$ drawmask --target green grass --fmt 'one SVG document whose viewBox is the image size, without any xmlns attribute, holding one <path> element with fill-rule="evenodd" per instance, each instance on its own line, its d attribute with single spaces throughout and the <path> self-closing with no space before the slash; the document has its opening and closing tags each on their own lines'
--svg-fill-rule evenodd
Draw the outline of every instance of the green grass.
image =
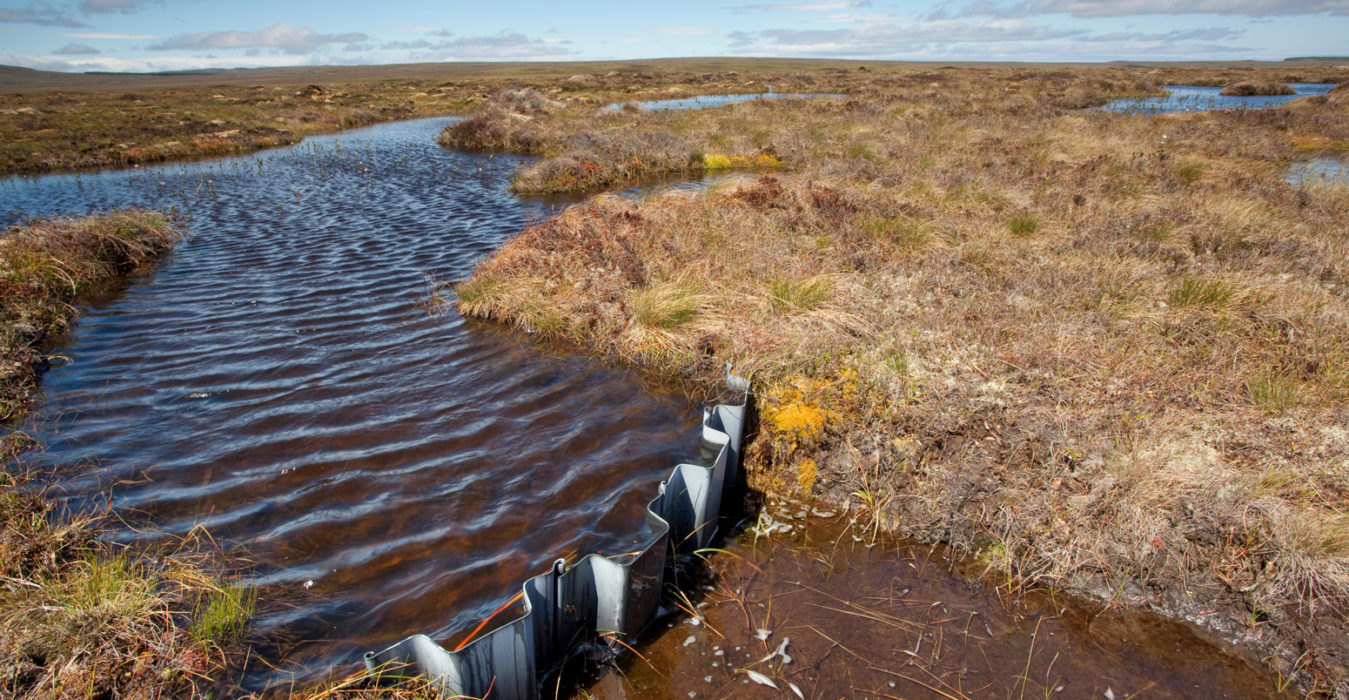
<svg viewBox="0 0 1349 700">
<path fill-rule="evenodd" d="M 771 282 L 768 289 L 768 296 L 775 311 L 782 314 L 812 311 L 821 306 L 830 296 L 833 286 L 828 278 L 816 276 L 801 280 L 776 279 Z"/>
<path fill-rule="evenodd" d="M 256 588 L 231 584 L 226 584 L 219 588 L 207 591 L 198 603 L 192 626 L 192 636 L 201 643 L 223 644 L 240 638 L 254 615 L 258 596 Z"/>
<path fill-rule="evenodd" d="M 860 231 L 868 236 L 887 243 L 901 250 L 919 250 L 929 246 L 933 236 L 930 222 L 914 217 L 904 216 L 871 216 L 861 218 L 858 225 Z"/>
<path fill-rule="evenodd" d="M 634 320 L 640 325 L 651 328 L 669 329 L 680 326 L 692 320 L 696 314 L 701 303 L 700 297 L 693 289 L 677 284 L 665 284 L 650 287 L 638 293 L 633 299 L 632 310 Z"/>
<path fill-rule="evenodd" d="M 1237 296 L 1238 288 L 1235 283 L 1219 278 L 1204 278 L 1186 275 L 1182 278 L 1170 296 L 1170 303 L 1176 307 L 1203 308 L 1216 311 L 1227 307 Z"/>
<path fill-rule="evenodd" d="M 495 278 L 483 276 L 477 276 L 458 285 L 455 290 L 460 302 L 469 305 L 490 305 L 500 293 L 503 287 L 501 280 Z"/>
<path fill-rule="evenodd" d="M 1296 405 L 1299 393 L 1299 383 L 1296 377 L 1272 372 L 1258 375 L 1247 382 L 1252 402 L 1263 411 L 1274 413 L 1282 413 Z"/>
<path fill-rule="evenodd" d="M 1009 219 L 1007 226 L 1010 233 L 1014 236 L 1023 238 L 1028 237 L 1035 233 L 1039 227 L 1039 223 L 1033 215 L 1027 214 L 1019 214 Z"/>
<path fill-rule="evenodd" d="M 1192 184 L 1202 178 L 1204 171 L 1204 167 L 1196 163 L 1183 163 L 1178 165 L 1173 169 L 1173 173 L 1178 179 L 1187 184 Z"/>
</svg>

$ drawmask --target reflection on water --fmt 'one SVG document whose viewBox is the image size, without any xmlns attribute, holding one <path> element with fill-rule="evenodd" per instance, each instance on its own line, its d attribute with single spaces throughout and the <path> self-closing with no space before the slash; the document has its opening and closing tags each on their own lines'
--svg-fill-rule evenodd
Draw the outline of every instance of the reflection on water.
<svg viewBox="0 0 1349 700">
<path fill-rule="evenodd" d="M 38 414 L 45 451 L 32 457 L 44 466 L 90 460 L 99 466 L 64 477 L 59 485 L 74 506 L 108 500 L 136 524 L 153 523 L 153 530 L 118 532 L 118 539 L 152 538 L 205 526 L 214 537 L 247 546 L 264 599 L 288 601 L 261 614 L 259 628 L 297 641 L 278 673 L 259 666 L 247 680 L 249 688 L 327 672 L 330 665 L 358 662 L 361 653 L 419 631 L 442 637 L 472 624 L 513 595 L 525 578 L 543 571 L 557 556 L 608 549 L 642 522 L 643 506 L 680 456 L 696 448 L 696 416 L 682 398 L 647 391 L 634 375 L 579 357 L 547 354 L 511 332 L 424 310 L 427 280 L 464 278 L 476 260 L 550 208 L 511 196 L 505 188 L 521 158 L 453 153 L 434 144 L 444 118 L 378 126 L 243 158 L 88 175 L 9 179 L 0 183 L 5 222 L 119 206 L 177 207 L 189 217 L 191 236 L 152 273 L 106 304 L 88 308 L 60 354 L 67 358 L 43 378 L 47 401 Z"/>
<path fill-rule="evenodd" d="M 833 93 L 780 93 L 768 92 L 766 93 L 722 95 L 702 95 L 685 98 L 617 103 L 606 107 L 611 110 L 619 110 L 630 105 L 649 111 L 660 111 L 716 107 L 729 104 L 765 99 L 794 99 L 840 97 L 844 95 Z"/>
<path fill-rule="evenodd" d="M 1331 156 L 1321 156 L 1305 161 L 1299 161 L 1292 166 L 1286 180 L 1294 186 L 1317 185 L 1331 185 L 1344 186 L 1349 185 L 1349 161 L 1341 157 Z"/>
<path fill-rule="evenodd" d="M 1022 599 L 951 573 L 951 563 L 927 547 L 872 539 L 850 528 L 844 518 L 804 520 L 811 507 L 778 503 L 712 561 L 707 580 L 686 588 L 702 619 L 671 619 L 641 651 L 645 660 L 625 657 L 618 668 L 603 675 L 586 690 L 595 697 L 685 700 L 690 697 L 783 698 L 837 698 L 1259 698 L 1275 696 L 1272 681 L 1184 627 L 1149 616 L 1086 608 L 1037 592 Z"/>
<path fill-rule="evenodd" d="M 1298 98 L 1326 94 L 1336 86 L 1332 83 L 1291 83 L 1294 95 L 1230 97 L 1221 95 L 1223 87 L 1195 86 L 1164 86 L 1169 95 L 1162 97 L 1116 99 L 1103 106 L 1104 110 L 1133 114 L 1157 114 L 1175 112 L 1192 112 L 1223 109 L 1244 108 L 1267 108 L 1281 105 Z"/>
</svg>

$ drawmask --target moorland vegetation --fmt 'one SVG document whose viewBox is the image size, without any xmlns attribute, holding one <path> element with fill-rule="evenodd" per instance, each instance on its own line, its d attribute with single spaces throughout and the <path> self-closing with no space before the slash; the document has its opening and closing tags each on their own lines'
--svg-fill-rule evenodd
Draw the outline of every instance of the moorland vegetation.
<svg viewBox="0 0 1349 700">
<path fill-rule="evenodd" d="M 443 136 L 457 147 L 516 149 L 545 156 L 517 173 L 518 191 L 586 190 L 656 174 L 704 175 L 710 158 L 772 159 L 772 171 L 711 180 L 701 192 L 682 190 L 642 197 L 599 195 L 523 231 L 456 287 L 462 313 L 504 321 L 669 375 L 712 382 L 729 361 L 758 384 L 757 436 L 747 455 L 752 482 L 763 490 L 848 503 L 857 517 L 922 540 L 943 542 L 984 562 L 1006 591 L 1036 584 L 1095 598 L 1107 605 L 1148 606 L 1216 631 L 1281 674 L 1320 688 L 1345 687 L 1349 661 L 1344 613 L 1349 602 L 1349 297 L 1349 189 L 1289 182 L 1288 165 L 1301 156 L 1349 149 L 1349 87 L 1273 109 L 1146 115 L 1091 109 L 1109 98 L 1156 94 L 1162 85 L 1342 81 L 1342 69 L 1304 75 L 1268 70 L 981 67 L 895 68 L 803 79 L 802 87 L 845 94 L 836 98 L 765 100 L 692 111 L 603 110 L 565 102 L 526 114 L 504 94 Z"/>
</svg>

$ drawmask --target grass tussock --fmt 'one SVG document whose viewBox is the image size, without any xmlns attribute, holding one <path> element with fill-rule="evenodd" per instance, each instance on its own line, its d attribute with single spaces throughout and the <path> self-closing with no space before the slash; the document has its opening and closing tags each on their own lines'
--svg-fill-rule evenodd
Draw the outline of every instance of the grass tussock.
<svg viewBox="0 0 1349 700">
<path fill-rule="evenodd" d="M 1224 96 L 1278 96 L 1295 94 L 1295 90 L 1285 83 L 1275 82 L 1241 81 L 1225 86 L 1220 94 Z"/>
<path fill-rule="evenodd" d="M 697 193 L 673 192 L 638 200 L 601 195 L 526 230 L 479 266 L 474 277 L 493 291 L 461 302 L 461 311 L 527 326 L 547 308 L 553 334 L 672 375 L 714 379 L 729 361 L 759 382 L 759 436 L 746 455 L 753 482 L 761 487 L 851 503 L 875 523 L 986 558 L 1013 592 L 1032 582 L 1165 611 L 1179 599 L 1196 601 L 1217 629 L 1235 629 L 1277 667 L 1280 641 L 1296 636 L 1311 650 L 1303 660 L 1324 689 L 1348 678 L 1345 619 L 1349 590 L 1342 529 L 1349 510 L 1349 414 L 1349 245 L 1344 236 L 1349 200 L 1343 188 L 1295 188 L 1282 179 L 1295 137 L 1340 142 L 1349 139 L 1349 105 L 1326 98 L 1288 109 L 1146 116 L 1071 109 L 1082 102 L 1166 85 L 1262 78 L 1258 71 L 1165 69 L 1146 76 L 1124 69 L 963 68 L 937 72 L 898 68 L 840 80 L 848 98 L 753 103 L 682 113 L 607 112 L 598 128 L 616 133 L 660 129 L 701 153 L 773 153 L 791 172 L 739 177 Z"/>
</svg>

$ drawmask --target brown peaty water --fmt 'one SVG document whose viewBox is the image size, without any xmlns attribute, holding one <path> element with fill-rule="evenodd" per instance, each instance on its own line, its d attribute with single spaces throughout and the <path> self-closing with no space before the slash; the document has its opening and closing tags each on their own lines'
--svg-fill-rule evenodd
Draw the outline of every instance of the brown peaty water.
<svg viewBox="0 0 1349 700">
<path fill-rule="evenodd" d="M 1273 680 L 1230 656 L 1186 627 L 1151 616 L 1091 607 L 1045 594 L 1010 595 L 995 584 L 952 573 L 960 568 L 929 547 L 869 537 L 840 516 L 799 504 L 778 502 L 767 506 L 757 522 L 708 559 L 709 575 L 686 592 L 699 617 L 684 615 L 660 624 L 638 658 L 629 654 L 584 691 L 598 698 L 631 698 L 804 698 L 1255 698 L 1276 697 Z"/>
<path fill-rule="evenodd" d="M 215 539 L 244 547 L 265 602 L 255 628 L 276 638 L 274 668 L 252 664 L 244 687 L 258 689 L 318 678 L 359 661 L 361 654 L 420 631 L 441 639 L 480 620 L 561 555 L 605 550 L 624 540 L 674 463 L 697 449 L 696 412 L 681 396 L 649 389 L 633 374 L 579 356 L 548 352 L 512 332 L 426 309 L 427 276 L 454 280 L 468 275 L 475 260 L 551 208 L 510 195 L 505 188 L 521 159 L 450 153 L 433 142 L 444 118 L 378 126 L 249 157 L 131 171 L 4 181 L 0 193 L 9 220 L 127 205 L 176 206 L 189 217 L 191 236 L 152 273 L 107 302 L 88 307 L 44 382 L 47 401 L 38 415 L 42 467 L 88 462 L 89 468 L 66 470 L 58 485 L 74 508 L 110 503 L 128 524 L 111 535 L 120 540 L 169 538 L 203 526 Z"/>
</svg>

